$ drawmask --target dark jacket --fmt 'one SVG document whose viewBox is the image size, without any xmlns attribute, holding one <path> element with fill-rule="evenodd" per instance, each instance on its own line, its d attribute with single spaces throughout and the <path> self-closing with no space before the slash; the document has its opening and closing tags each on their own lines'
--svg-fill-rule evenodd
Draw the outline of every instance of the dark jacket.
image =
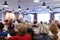
<svg viewBox="0 0 60 40">
<path fill-rule="evenodd" d="M 7 36 L 7 33 L 5 32 L 2 31 L 4 30 L 0 30 L 0 36 Z"/>
</svg>

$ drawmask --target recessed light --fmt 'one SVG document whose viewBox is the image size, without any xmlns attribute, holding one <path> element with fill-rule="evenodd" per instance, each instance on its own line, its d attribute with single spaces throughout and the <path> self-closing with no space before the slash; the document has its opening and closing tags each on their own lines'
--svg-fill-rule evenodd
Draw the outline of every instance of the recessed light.
<svg viewBox="0 0 60 40">
<path fill-rule="evenodd" d="M 4 5 L 4 7 L 8 7 L 8 5 Z"/>
<path fill-rule="evenodd" d="M 35 0 L 32 2 L 39 2 L 39 0 Z"/>
<path fill-rule="evenodd" d="M 18 7 L 18 10 L 21 10 L 20 4 Z"/>
</svg>

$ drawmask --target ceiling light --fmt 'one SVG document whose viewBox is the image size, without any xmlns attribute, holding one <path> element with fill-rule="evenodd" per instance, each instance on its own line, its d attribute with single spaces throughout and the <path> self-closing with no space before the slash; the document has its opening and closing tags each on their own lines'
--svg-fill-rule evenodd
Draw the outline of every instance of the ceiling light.
<svg viewBox="0 0 60 40">
<path fill-rule="evenodd" d="M 42 7 L 46 7 L 45 1 L 44 3 L 43 1 Z"/>
<path fill-rule="evenodd" d="M 2 8 L 2 11 L 5 12 L 6 11 L 5 8 Z"/>
<path fill-rule="evenodd" d="M 39 2 L 39 0 L 35 0 L 32 2 Z"/>
<path fill-rule="evenodd" d="M 35 10 L 33 8 L 32 13 L 35 13 Z"/>
<path fill-rule="evenodd" d="M 4 7 L 8 7 L 7 1 L 4 1 L 4 5 L 3 3 Z"/>
<path fill-rule="evenodd" d="M 44 1 L 42 6 L 46 6 L 45 2 Z"/>
<path fill-rule="evenodd" d="M 27 8 L 26 12 L 29 13 L 29 8 Z"/>
<path fill-rule="evenodd" d="M 50 6 L 47 6 L 47 10 L 50 10 L 49 7 Z"/>
<path fill-rule="evenodd" d="M 13 14 L 15 11 L 13 8 L 12 10 Z"/>
<path fill-rule="evenodd" d="M 28 7 L 26 11 L 29 11 L 29 9 Z"/>
<path fill-rule="evenodd" d="M 18 7 L 18 10 L 21 10 L 20 4 Z"/>
<path fill-rule="evenodd" d="M 1 9 L 4 10 L 5 10 L 5 8 Z"/>
</svg>

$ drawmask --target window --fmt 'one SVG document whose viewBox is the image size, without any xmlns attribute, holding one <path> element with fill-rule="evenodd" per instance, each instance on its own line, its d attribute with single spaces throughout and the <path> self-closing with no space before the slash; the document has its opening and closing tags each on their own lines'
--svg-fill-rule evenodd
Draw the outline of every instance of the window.
<svg viewBox="0 0 60 40">
<path fill-rule="evenodd" d="M 32 14 L 30 14 L 31 20 L 32 23 L 34 19 L 34 15 Z"/>
<path fill-rule="evenodd" d="M 60 23 L 60 13 L 58 13 L 54 15 L 55 20 L 58 20 Z"/>
<path fill-rule="evenodd" d="M 27 20 L 31 22 L 33 22 L 34 18 L 34 15 L 32 14 L 27 14 L 29 15 L 24 15 L 23 21 Z"/>
<path fill-rule="evenodd" d="M 39 22 L 41 21 L 46 22 L 44 21 L 49 22 L 50 18 L 50 13 L 43 13 L 41 14 L 37 14 L 37 21 Z"/>
<path fill-rule="evenodd" d="M 0 18 L 3 23 L 4 21 L 4 15 L 1 11 L 0 13 Z"/>
</svg>

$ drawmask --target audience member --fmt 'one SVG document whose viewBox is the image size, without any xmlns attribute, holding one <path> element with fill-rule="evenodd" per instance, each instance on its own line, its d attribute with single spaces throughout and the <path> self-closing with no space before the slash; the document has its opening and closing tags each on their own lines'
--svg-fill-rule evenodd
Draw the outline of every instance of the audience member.
<svg viewBox="0 0 60 40">
<path fill-rule="evenodd" d="M 7 34 L 8 33 L 4 32 L 3 33 L 4 25 L 1 21 L 0 24 L 0 36 L 7 36 Z"/>
<path fill-rule="evenodd" d="M 58 35 L 57 37 L 58 30 L 58 25 L 57 27 L 58 23 L 58 22 L 59 21 L 55 20 L 51 23 L 50 27 L 50 31 L 54 34 L 53 35 L 54 40 L 58 40 Z"/>
<path fill-rule="evenodd" d="M 13 20 L 10 20 L 8 28 L 8 30 L 14 29 L 15 27 L 15 26 L 12 21 Z"/>
<path fill-rule="evenodd" d="M 20 27 L 19 31 L 18 29 L 19 35 L 15 36 L 15 38 L 10 38 L 12 39 L 9 38 L 8 40 L 14 39 L 12 40 L 32 40 L 32 39 L 31 35 L 27 34 L 27 29 L 24 27 Z"/>
</svg>

